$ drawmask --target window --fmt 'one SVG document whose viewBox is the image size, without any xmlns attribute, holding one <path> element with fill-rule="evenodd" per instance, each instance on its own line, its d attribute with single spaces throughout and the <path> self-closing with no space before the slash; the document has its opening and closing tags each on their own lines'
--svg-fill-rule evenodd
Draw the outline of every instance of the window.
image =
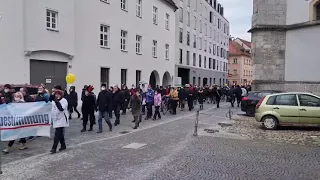
<svg viewBox="0 0 320 180">
<path fill-rule="evenodd" d="M 121 84 L 127 84 L 127 81 L 126 83 L 127 79 L 127 69 L 121 69 Z"/>
<path fill-rule="evenodd" d="M 158 23 L 158 8 L 154 6 L 153 7 L 153 24 L 157 25 Z"/>
<path fill-rule="evenodd" d="M 190 12 L 187 12 L 187 26 L 191 27 L 190 26 Z"/>
<path fill-rule="evenodd" d="M 187 0 L 187 4 L 190 8 L 190 1 L 192 0 Z"/>
<path fill-rule="evenodd" d="M 109 75 L 110 69 L 108 68 L 100 68 L 100 79 L 101 85 L 104 84 L 106 84 L 106 88 L 109 88 Z"/>
<path fill-rule="evenodd" d="M 57 26 L 58 20 L 58 12 L 51 10 L 49 10 L 47 9 L 46 25 L 47 29 L 56 30 L 58 30 L 58 24 Z"/>
<path fill-rule="evenodd" d="M 105 48 L 109 48 L 109 44 L 110 32 L 110 26 L 102 25 L 100 25 L 100 46 Z"/>
<path fill-rule="evenodd" d="M 110 3 L 109 0 L 100 0 L 102 2 L 110 4 L 108 3 Z"/>
<path fill-rule="evenodd" d="M 212 64 L 212 68 L 215 69 L 216 65 L 216 61 L 217 60 L 213 59 Z"/>
<path fill-rule="evenodd" d="M 205 39 L 204 44 L 204 50 L 206 53 L 207 49 L 207 41 Z"/>
<path fill-rule="evenodd" d="M 157 57 L 157 41 L 155 40 L 153 40 L 152 49 L 152 55 L 153 57 Z"/>
<path fill-rule="evenodd" d="M 191 33 L 187 32 L 187 45 L 190 46 L 190 34 Z"/>
<path fill-rule="evenodd" d="M 190 59 L 189 55 L 190 57 L 190 52 L 188 50 L 186 53 L 187 63 L 185 64 L 189 65 L 190 63 Z"/>
<path fill-rule="evenodd" d="M 194 28 L 196 31 L 197 27 L 197 19 L 195 15 L 194 17 Z"/>
<path fill-rule="evenodd" d="M 219 70 L 219 62 L 218 59 L 216 65 L 217 63 L 217 70 Z"/>
<path fill-rule="evenodd" d="M 179 42 L 182 43 L 183 43 L 183 30 L 184 29 L 180 28 L 179 35 Z"/>
<path fill-rule="evenodd" d="M 212 58 L 209 58 L 209 69 L 213 68 L 212 67 L 211 64 Z M 211 81 L 211 80 L 210 79 L 210 81 Z"/>
<path fill-rule="evenodd" d="M 166 44 L 165 47 L 165 59 L 168 60 L 169 60 L 169 44 Z"/>
<path fill-rule="evenodd" d="M 169 14 L 166 13 L 165 22 L 165 27 L 168 31 L 169 30 L 169 26 L 170 22 L 169 24 L 170 20 L 169 22 L 170 18 Z"/>
<path fill-rule="evenodd" d="M 197 39 L 195 34 L 194 33 L 193 43 L 193 47 L 196 48 L 196 41 Z"/>
<path fill-rule="evenodd" d="M 294 94 L 286 94 L 284 95 L 280 95 L 276 96 L 274 103 L 274 105 L 278 105 L 291 106 L 297 106 L 297 102 L 296 95 Z"/>
<path fill-rule="evenodd" d="M 207 37 L 207 24 L 205 22 L 204 28 L 205 34 Z"/>
<path fill-rule="evenodd" d="M 320 4 L 318 0 L 318 3 L 315 8 L 316 12 L 316 19 L 314 20 L 320 20 Z"/>
<path fill-rule="evenodd" d="M 216 45 L 214 43 L 213 48 L 213 55 L 217 54 L 216 53 Z"/>
<path fill-rule="evenodd" d="M 320 105 L 320 99 L 319 99 L 315 97 L 310 95 L 300 94 L 299 96 L 298 94 L 300 105 L 300 106 L 315 107 L 319 107 Z"/>
<path fill-rule="evenodd" d="M 205 12 L 204 10 L 205 15 L 204 13 L 205 19 L 207 19 L 207 7 L 205 7 Z"/>
<path fill-rule="evenodd" d="M 196 53 L 193 53 L 193 66 L 196 66 Z"/>
<path fill-rule="evenodd" d="M 212 51 L 211 45 L 212 46 L 210 41 L 209 43 L 209 51 L 210 55 Z"/>
<path fill-rule="evenodd" d="M 205 55 L 204 57 L 204 68 L 208 67 L 207 66 L 207 60 Z"/>
<path fill-rule="evenodd" d="M 127 9 L 127 0 L 121 0 L 121 9 L 126 11 Z"/>
<path fill-rule="evenodd" d="M 217 46 L 217 55 L 219 58 L 219 50 L 220 50 L 219 46 Z"/>
<path fill-rule="evenodd" d="M 237 70 L 233 70 L 233 75 L 237 76 L 238 74 Z"/>
<path fill-rule="evenodd" d="M 179 64 L 182 64 L 183 60 L 182 61 L 183 55 L 183 50 L 181 49 L 179 49 Z"/>
<path fill-rule="evenodd" d="M 140 70 L 136 70 L 136 87 L 140 87 L 139 86 L 141 79 L 141 71 Z"/>
<path fill-rule="evenodd" d="M 201 67 L 201 62 L 202 64 L 201 59 L 201 55 L 199 55 L 199 67 Z"/>
<path fill-rule="evenodd" d="M 136 16 L 138 17 L 142 17 L 142 0 L 135 0 L 137 1 L 136 4 Z"/>
<path fill-rule="evenodd" d="M 142 45 L 141 47 L 142 41 L 142 36 L 138 35 L 136 35 L 136 52 L 137 54 L 141 54 L 141 49 Z"/>
<path fill-rule="evenodd" d="M 210 11 L 209 16 L 209 22 L 212 23 L 213 21 L 213 17 L 212 19 L 213 14 L 212 11 Z"/>
<path fill-rule="evenodd" d="M 199 48 L 201 51 L 202 47 L 202 38 L 199 38 L 199 42 L 200 46 Z"/>
<path fill-rule="evenodd" d="M 202 85 L 201 84 L 201 77 L 198 77 L 198 86 Z"/>
<path fill-rule="evenodd" d="M 233 60 L 233 64 L 238 64 L 238 62 L 236 58 L 234 59 Z"/>
<path fill-rule="evenodd" d="M 200 33 L 202 33 L 202 23 L 201 19 L 199 23 L 200 29 Z"/>
<path fill-rule="evenodd" d="M 121 50 L 123 51 L 127 51 L 127 47 L 126 49 L 127 45 L 127 31 L 121 30 Z"/>
<path fill-rule="evenodd" d="M 196 77 L 193 77 L 193 85 L 197 84 L 196 83 Z"/>
<path fill-rule="evenodd" d="M 200 2 L 199 10 L 200 14 L 201 17 L 202 15 L 202 2 Z"/>
<path fill-rule="evenodd" d="M 209 27 L 209 37 L 212 38 L 212 29 L 213 28 Z"/>
<path fill-rule="evenodd" d="M 180 22 L 183 22 L 183 8 L 180 8 L 180 17 L 179 15 Z"/>
<path fill-rule="evenodd" d="M 216 84 L 216 78 L 213 78 L 213 84 Z"/>
</svg>

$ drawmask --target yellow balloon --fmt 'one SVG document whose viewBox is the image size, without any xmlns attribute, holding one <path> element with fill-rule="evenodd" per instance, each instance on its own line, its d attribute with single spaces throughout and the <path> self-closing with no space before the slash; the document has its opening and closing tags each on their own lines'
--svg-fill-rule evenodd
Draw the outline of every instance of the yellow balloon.
<svg viewBox="0 0 320 180">
<path fill-rule="evenodd" d="M 76 76 L 74 74 L 70 73 L 66 76 L 66 82 L 69 84 L 71 84 L 75 82 L 76 80 Z"/>
</svg>

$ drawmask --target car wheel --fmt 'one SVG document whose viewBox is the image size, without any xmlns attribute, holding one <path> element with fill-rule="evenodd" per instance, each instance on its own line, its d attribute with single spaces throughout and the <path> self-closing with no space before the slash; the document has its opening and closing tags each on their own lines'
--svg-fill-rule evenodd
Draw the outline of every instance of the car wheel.
<svg viewBox="0 0 320 180">
<path fill-rule="evenodd" d="M 277 129 L 279 124 L 278 119 L 273 116 L 265 116 L 264 118 L 263 116 L 262 122 L 263 120 L 263 125 L 266 129 L 270 130 L 274 130 Z"/>
</svg>

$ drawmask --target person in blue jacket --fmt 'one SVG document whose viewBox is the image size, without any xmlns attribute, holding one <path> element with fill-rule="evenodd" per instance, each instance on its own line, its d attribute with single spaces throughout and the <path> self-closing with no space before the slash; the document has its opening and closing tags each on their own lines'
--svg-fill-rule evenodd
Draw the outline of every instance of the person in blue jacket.
<svg viewBox="0 0 320 180">
<path fill-rule="evenodd" d="M 153 91 L 151 84 L 150 86 L 149 84 L 148 89 L 146 93 L 146 99 L 147 111 L 147 115 L 145 119 L 146 120 L 147 120 L 152 117 L 152 108 L 154 101 L 154 89 Z"/>
</svg>

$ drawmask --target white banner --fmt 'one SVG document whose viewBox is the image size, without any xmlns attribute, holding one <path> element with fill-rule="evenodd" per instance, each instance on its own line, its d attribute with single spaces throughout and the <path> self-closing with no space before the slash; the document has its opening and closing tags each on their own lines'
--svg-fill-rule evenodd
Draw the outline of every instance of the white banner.
<svg viewBox="0 0 320 180">
<path fill-rule="evenodd" d="M 1 141 L 5 141 L 16 140 L 20 138 L 32 136 L 45 136 L 50 137 L 51 122 L 51 118 L 52 104 L 43 102 L 33 102 L 29 103 L 16 103 L 4 104 L 0 105 L 0 121 Z"/>
</svg>

